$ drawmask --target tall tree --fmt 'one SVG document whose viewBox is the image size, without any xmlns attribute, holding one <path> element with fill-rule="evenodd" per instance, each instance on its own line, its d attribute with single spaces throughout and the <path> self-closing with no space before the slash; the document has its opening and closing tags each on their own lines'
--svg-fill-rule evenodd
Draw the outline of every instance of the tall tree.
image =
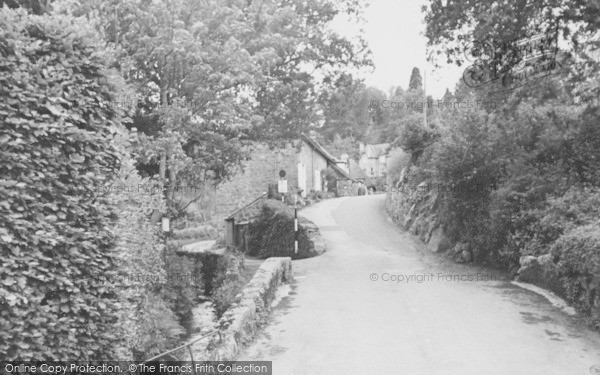
<svg viewBox="0 0 600 375">
<path fill-rule="evenodd" d="M 162 185 L 168 180 L 172 188 L 182 183 L 196 186 L 225 180 L 245 156 L 241 151 L 240 139 L 276 140 L 295 137 L 318 119 L 317 100 L 321 91 L 330 86 L 345 68 L 369 65 L 368 52 L 363 40 L 352 42 L 332 32 L 328 26 L 336 15 L 343 13 L 359 18 L 362 7 L 361 2 L 351 0 L 336 2 L 329 0 L 292 1 L 200 0 L 159 0 L 150 2 L 146 0 L 79 0 L 75 13 L 87 17 L 105 36 L 106 46 L 115 52 L 114 65 L 135 89 L 135 100 L 138 104 L 129 110 L 135 126 L 142 132 L 138 159 L 147 165 L 149 174 L 157 174 Z M 72 12 L 73 5 L 63 7 L 61 11 Z"/>
<path fill-rule="evenodd" d="M 324 92 L 321 97 L 324 119 L 324 123 L 320 131 L 329 141 L 332 141 L 336 135 L 343 137 L 353 137 L 359 139 L 363 138 L 367 129 L 371 124 L 369 101 L 369 97 L 364 84 L 360 81 L 355 79 L 350 75 L 342 75 L 336 82 L 334 86 L 334 90 Z"/>
<path fill-rule="evenodd" d="M 412 71 L 409 83 L 409 90 L 416 90 L 421 89 L 422 91 L 423 87 L 422 76 L 421 77 L 420 70 L 416 67 L 414 67 Z"/>
<path fill-rule="evenodd" d="M 520 62 L 523 51 L 515 48 L 515 41 L 541 34 L 548 37 L 566 41 L 564 53 L 561 57 L 563 67 L 569 71 L 570 81 L 580 83 L 578 90 L 582 99 L 596 101 L 600 87 L 586 78 L 596 76 L 600 70 L 598 62 L 600 43 L 597 32 L 600 27 L 600 3 L 596 0 L 534 0 L 530 1 L 512 0 L 496 0 L 481 2 L 450 1 L 445 6 L 441 0 L 432 0 L 423 9 L 427 26 L 425 35 L 428 39 L 429 60 L 438 63 L 438 57 L 445 56 L 446 62 L 461 65 L 488 57 L 493 57 L 493 63 L 486 66 L 479 66 L 486 74 L 500 72 Z M 577 58 L 569 60 L 569 54 L 576 54 Z"/>
</svg>

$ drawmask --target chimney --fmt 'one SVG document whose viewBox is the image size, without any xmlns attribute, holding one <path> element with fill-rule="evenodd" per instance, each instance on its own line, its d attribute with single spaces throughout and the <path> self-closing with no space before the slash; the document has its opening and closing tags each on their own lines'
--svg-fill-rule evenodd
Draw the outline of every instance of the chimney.
<svg viewBox="0 0 600 375">
<path fill-rule="evenodd" d="M 359 142 L 359 153 L 360 155 L 364 154 L 365 149 L 365 145 L 363 141 Z"/>
</svg>

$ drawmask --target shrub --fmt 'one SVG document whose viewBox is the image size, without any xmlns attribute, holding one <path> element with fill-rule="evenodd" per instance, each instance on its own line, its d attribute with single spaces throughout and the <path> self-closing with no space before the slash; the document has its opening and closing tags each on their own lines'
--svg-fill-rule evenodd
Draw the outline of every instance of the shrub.
<svg viewBox="0 0 600 375">
<path fill-rule="evenodd" d="M 315 256 L 314 246 L 307 233 L 306 229 L 299 225 L 298 254 L 294 254 L 294 218 L 293 209 L 280 202 L 271 200 L 267 200 L 262 205 L 259 217 L 250 225 L 248 246 L 250 255 L 266 258 L 276 256 L 288 256 L 294 259 L 300 259 Z"/>
<path fill-rule="evenodd" d="M 387 182 L 388 186 L 396 186 L 400 182 L 401 172 L 409 167 L 410 157 L 401 149 L 395 149 L 390 152 L 389 160 L 387 164 Z"/>
<path fill-rule="evenodd" d="M 327 187 L 327 190 L 332 193 L 336 196 L 338 195 L 337 189 L 338 177 L 337 173 L 332 167 L 328 167 L 328 168 L 322 170 L 321 172 L 322 178 L 324 182 Z"/>
<path fill-rule="evenodd" d="M 162 194 L 153 193 L 150 187 L 152 182 L 139 176 L 130 158 L 124 155 L 122 168 L 111 187 L 109 197 L 113 205 L 119 208 L 118 217 L 113 230 L 117 237 L 117 255 L 120 279 L 126 281 L 118 284 L 118 294 L 120 306 L 119 313 L 118 330 L 121 335 L 123 348 L 119 358 L 126 359 L 142 360 L 171 348 L 179 340 L 183 330 L 179 324 L 176 316 L 169 308 L 161 293 L 167 285 L 164 257 L 164 241 L 160 227 L 151 223 L 150 216 L 155 209 L 164 210 L 165 206 Z"/>
<path fill-rule="evenodd" d="M 308 195 L 309 198 L 314 200 L 319 201 L 325 199 L 326 195 L 326 193 L 322 191 L 317 191 L 311 190 L 311 191 Z"/>
<path fill-rule="evenodd" d="M 180 230 L 173 231 L 173 240 L 187 240 L 192 239 L 203 240 L 212 238 L 216 235 L 215 231 L 213 227 L 208 225 L 203 225 L 205 226 L 200 226 L 192 228 L 188 228 Z"/>
<path fill-rule="evenodd" d="M 411 114 L 401 120 L 400 121 L 400 133 L 395 143 L 397 145 L 404 151 L 411 156 L 413 162 L 416 162 L 427 148 L 434 143 L 438 135 L 434 130 L 423 125 L 421 114 Z"/>
<path fill-rule="evenodd" d="M 115 240 L 109 226 L 113 213 L 108 201 L 98 193 L 118 168 L 117 152 L 111 144 L 113 126 L 116 114 L 108 103 L 112 101 L 112 89 L 100 83 L 105 65 L 94 53 L 98 50 L 84 26 L 62 16 L 32 16 L 21 10 L 14 11 L 2 8 L 0 14 L 0 110 L 3 116 L 0 131 L 0 257 L 0 357 L 4 360 L 100 360 L 115 359 L 122 337 L 114 331 L 117 314 L 115 285 L 110 282 L 116 277 Z"/>
<path fill-rule="evenodd" d="M 190 319 L 193 307 L 197 304 L 200 296 L 212 296 L 218 312 L 228 308 L 235 295 L 244 283 L 237 280 L 243 277 L 244 262 L 242 254 L 228 254 L 222 255 L 206 253 L 179 255 L 174 252 L 178 249 L 170 243 L 167 258 L 168 287 L 165 292 L 172 309 L 183 322 Z"/>
<path fill-rule="evenodd" d="M 444 188 L 440 190 L 440 220 L 446 224 L 447 232 L 453 241 L 470 243 L 485 253 L 489 248 L 489 230 L 491 223 L 489 212 L 491 188 L 497 185 L 505 162 L 501 133 L 492 120 L 482 111 L 461 111 L 448 118 L 446 126 L 440 129 L 441 137 L 430 149 L 427 154 L 430 158 L 424 168 L 432 170 L 433 183 Z"/>
<path fill-rule="evenodd" d="M 567 300 L 572 303 L 580 311 L 591 317 L 594 325 L 600 329 L 600 291 L 599 287 L 600 283 L 600 227 L 596 224 L 591 224 L 573 229 L 558 239 L 551 249 L 551 253 L 558 261 L 556 265 L 565 287 Z"/>
<path fill-rule="evenodd" d="M 493 195 L 491 210 L 493 231 L 489 233 L 494 239 L 495 247 L 503 249 L 499 253 L 500 261 L 510 267 L 517 267 L 519 258 L 523 255 L 532 255 L 536 256 L 548 253 L 551 245 L 564 234 L 577 227 L 592 223 L 600 215 L 600 193 L 595 189 L 586 189 L 572 188 L 560 196 L 554 196 L 553 187 L 541 178 L 531 174 L 526 174 L 519 178 L 515 176 L 501 186 Z"/>
<path fill-rule="evenodd" d="M 495 256 L 499 262 L 510 269 L 518 268 L 521 254 L 529 242 L 532 234 L 528 229 L 536 219 L 532 216 L 532 210 L 542 207 L 549 191 L 545 180 L 534 173 L 531 168 L 523 165 L 512 166 L 504 182 L 500 183 L 498 189 L 491 192 L 489 209 L 491 223 L 489 235 L 491 248 L 495 249 Z"/>
<path fill-rule="evenodd" d="M 202 271 L 203 267 L 203 263 L 200 255 L 196 256 L 185 256 L 174 253 L 179 248 L 172 244 L 168 244 L 164 258 L 167 275 L 167 284 L 162 293 L 170 308 L 181 320 L 189 319 L 192 313 L 192 309 L 198 300 L 198 297 L 204 294 L 204 277 Z"/>
<path fill-rule="evenodd" d="M 200 254 L 203 262 L 202 274 L 203 272 L 204 290 L 205 294 L 208 295 L 212 294 L 215 289 L 220 285 L 221 285 L 227 274 L 231 263 L 231 256 L 226 255 L 208 254 Z"/>
<path fill-rule="evenodd" d="M 226 272 L 220 274 L 224 277 L 219 278 L 217 286 L 212 294 L 212 299 L 214 303 L 215 309 L 219 318 L 234 302 L 236 297 L 241 291 L 246 284 L 247 281 L 244 277 L 244 271 L 243 254 L 235 254 L 227 257 L 227 265 Z"/>
<path fill-rule="evenodd" d="M 133 352 L 135 360 L 144 360 L 169 350 L 176 346 L 180 343 L 182 337 L 185 332 L 181 325 L 177 322 L 177 317 L 160 295 L 146 294 L 140 304 L 144 308 L 137 312 L 136 321 L 138 329 L 134 333 L 133 337 L 134 341 Z"/>
</svg>

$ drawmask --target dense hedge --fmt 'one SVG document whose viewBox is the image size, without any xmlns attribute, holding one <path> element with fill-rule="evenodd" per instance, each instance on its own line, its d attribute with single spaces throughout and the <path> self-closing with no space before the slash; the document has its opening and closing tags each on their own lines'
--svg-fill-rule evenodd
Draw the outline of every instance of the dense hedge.
<svg viewBox="0 0 600 375">
<path fill-rule="evenodd" d="M 21 11 L 2 9 L 0 15 L 0 110 L 2 120 L 0 131 L 0 237 L 1 241 L 0 284 L 0 358 L 7 360 L 34 360 L 115 359 L 114 352 L 122 338 L 113 329 L 117 317 L 116 292 L 113 283 L 116 267 L 113 235 L 109 229 L 110 218 L 113 214 L 106 199 L 98 196 L 99 189 L 118 168 L 117 155 L 110 142 L 114 113 L 110 106 L 111 88 L 101 84 L 103 64 L 94 55 L 95 46 L 83 35 L 81 25 L 73 25 L 69 18 L 31 16 Z"/>
<path fill-rule="evenodd" d="M 305 228 L 299 225 L 298 250 L 298 254 L 294 254 L 294 216 L 293 209 L 283 203 L 273 200 L 266 200 L 263 204 L 258 218 L 251 224 L 249 229 L 250 237 L 248 244 L 248 255 L 266 258 L 276 256 L 288 256 L 294 259 L 301 259 L 315 256 L 314 244 L 310 239 Z"/>
</svg>

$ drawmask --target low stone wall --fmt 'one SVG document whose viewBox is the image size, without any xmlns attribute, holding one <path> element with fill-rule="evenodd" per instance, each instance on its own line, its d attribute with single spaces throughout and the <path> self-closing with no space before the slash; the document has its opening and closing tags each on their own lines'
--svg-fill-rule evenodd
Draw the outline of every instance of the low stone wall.
<svg viewBox="0 0 600 375">
<path fill-rule="evenodd" d="M 389 190 L 386 194 L 386 210 L 393 221 L 407 231 L 416 236 L 430 248 L 434 252 L 444 252 L 451 249 L 454 245 L 450 241 L 445 234 L 441 224 L 437 219 L 437 212 L 439 203 L 438 196 L 435 192 L 429 191 L 426 184 L 422 184 L 416 189 L 406 189 L 406 192 L 401 192 L 403 189 L 399 186 Z"/>
<path fill-rule="evenodd" d="M 252 279 L 237 297 L 231 308 L 224 313 L 219 322 L 219 335 L 215 336 L 208 345 L 208 360 L 235 360 L 242 346 L 251 340 L 259 328 L 260 323 L 264 321 L 279 285 L 293 280 L 291 257 L 274 257 L 265 260 Z"/>
</svg>

